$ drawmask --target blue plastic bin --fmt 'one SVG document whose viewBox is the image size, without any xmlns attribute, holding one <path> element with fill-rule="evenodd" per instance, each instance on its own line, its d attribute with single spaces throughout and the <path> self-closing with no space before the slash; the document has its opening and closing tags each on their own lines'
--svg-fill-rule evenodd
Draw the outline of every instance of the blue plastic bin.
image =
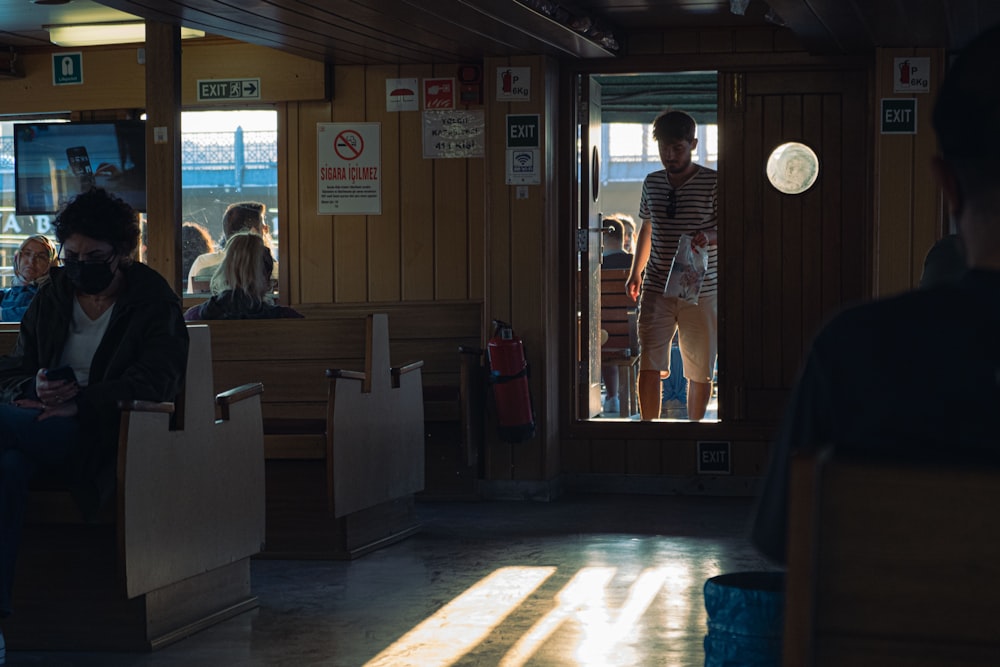
<svg viewBox="0 0 1000 667">
<path fill-rule="evenodd" d="M 708 617 L 708 633 L 704 639 L 705 667 L 780 667 L 782 655 L 783 616 L 785 579 L 783 572 L 739 572 L 717 576 L 707 580 L 704 587 L 705 605 Z"/>
</svg>

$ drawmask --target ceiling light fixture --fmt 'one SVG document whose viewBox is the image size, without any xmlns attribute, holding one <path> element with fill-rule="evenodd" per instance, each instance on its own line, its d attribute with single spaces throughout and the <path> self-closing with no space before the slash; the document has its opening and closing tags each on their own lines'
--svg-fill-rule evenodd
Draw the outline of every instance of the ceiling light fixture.
<svg viewBox="0 0 1000 667">
<path fill-rule="evenodd" d="M 65 25 L 47 25 L 42 27 L 49 32 L 50 40 L 53 44 L 66 47 L 75 47 L 132 43 L 140 43 L 145 41 L 145 22 L 119 22 Z M 181 39 L 205 36 L 204 31 L 181 27 Z"/>
</svg>

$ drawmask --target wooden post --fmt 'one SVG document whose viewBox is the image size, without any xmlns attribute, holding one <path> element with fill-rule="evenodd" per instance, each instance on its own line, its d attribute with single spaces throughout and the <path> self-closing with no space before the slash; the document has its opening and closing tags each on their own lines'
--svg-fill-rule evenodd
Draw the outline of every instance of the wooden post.
<svg viewBox="0 0 1000 667">
<path fill-rule="evenodd" d="M 181 51 L 179 26 L 147 20 L 146 31 L 147 193 L 147 263 L 162 274 L 177 290 L 182 291 L 181 262 L 181 239 L 182 209 L 181 184 Z"/>
</svg>

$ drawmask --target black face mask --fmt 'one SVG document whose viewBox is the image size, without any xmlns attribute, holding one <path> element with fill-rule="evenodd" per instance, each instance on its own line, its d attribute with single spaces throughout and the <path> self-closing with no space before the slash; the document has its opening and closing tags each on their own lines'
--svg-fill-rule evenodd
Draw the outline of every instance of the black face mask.
<svg viewBox="0 0 1000 667">
<path fill-rule="evenodd" d="M 82 292 L 89 295 L 97 294 L 108 288 L 114 277 L 114 273 L 109 266 L 114 259 L 114 256 L 105 261 L 99 262 L 65 261 L 66 274 L 71 283 Z"/>
</svg>

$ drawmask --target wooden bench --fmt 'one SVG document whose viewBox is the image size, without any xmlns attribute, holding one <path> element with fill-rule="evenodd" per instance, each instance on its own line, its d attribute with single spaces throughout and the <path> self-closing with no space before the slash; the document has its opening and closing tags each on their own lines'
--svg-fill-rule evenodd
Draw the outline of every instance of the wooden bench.
<svg viewBox="0 0 1000 667">
<path fill-rule="evenodd" d="M 175 404 L 135 402 L 123 406 L 115 503 L 105 522 L 81 523 L 65 491 L 37 490 L 31 493 L 14 594 L 14 613 L 3 623 L 8 646 L 17 650 L 153 650 L 258 605 L 250 586 L 249 558 L 259 551 L 264 538 L 264 474 L 259 385 L 246 385 L 213 398 L 209 331 L 207 326 L 189 326 L 191 339 L 184 390 Z M 0 334 L 0 346 L 11 342 L 9 329 Z M 217 403 L 222 417 L 216 420 Z"/>
<path fill-rule="evenodd" d="M 389 315 L 389 341 L 393 356 L 400 360 L 423 360 L 424 419 L 428 437 L 459 439 L 461 399 L 460 346 L 480 346 L 481 304 L 473 301 L 441 304 L 422 303 L 378 306 L 296 305 L 305 319 L 207 321 L 213 332 L 213 363 L 217 388 L 261 381 L 265 387 L 262 403 L 267 459 L 325 459 L 327 393 L 326 368 L 362 368 L 365 361 L 366 316 L 376 311 Z"/>
<path fill-rule="evenodd" d="M 784 665 L 792 667 L 835 665 L 894 667 L 1000 665 L 1000 515 L 1000 463 L 994 458 L 985 462 L 947 450 L 945 458 L 914 461 L 911 454 L 892 457 L 834 455 L 828 450 L 817 455 L 797 457 L 792 464 L 784 652 Z"/>
<path fill-rule="evenodd" d="M 629 273 L 629 269 L 601 269 L 601 328 L 609 334 L 601 349 L 601 366 L 610 365 L 617 369 L 618 379 L 619 417 L 629 417 L 638 412 L 637 381 L 639 347 L 637 333 L 637 304 L 625 294 L 625 286 Z"/>
<path fill-rule="evenodd" d="M 262 381 L 265 389 L 262 400 L 267 479 L 268 534 L 264 557 L 352 558 L 407 535 L 414 526 L 412 498 L 405 495 L 344 516 L 332 514 L 331 498 L 339 491 L 330 469 L 338 453 L 327 427 L 331 381 L 326 374 L 327 369 L 366 369 L 370 308 L 322 306 L 296 307 L 307 317 L 300 319 L 207 322 L 213 332 L 213 361 L 217 385 Z M 462 428 L 461 345 L 479 345 L 480 303 L 461 303 L 441 305 L 422 304 L 388 307 L 388 341 L 395 359 L 422 361 L 422 417 L 419 431 L 436 466 L 444 459 L 452 476 L 476 474 Z"/>
</svg>

